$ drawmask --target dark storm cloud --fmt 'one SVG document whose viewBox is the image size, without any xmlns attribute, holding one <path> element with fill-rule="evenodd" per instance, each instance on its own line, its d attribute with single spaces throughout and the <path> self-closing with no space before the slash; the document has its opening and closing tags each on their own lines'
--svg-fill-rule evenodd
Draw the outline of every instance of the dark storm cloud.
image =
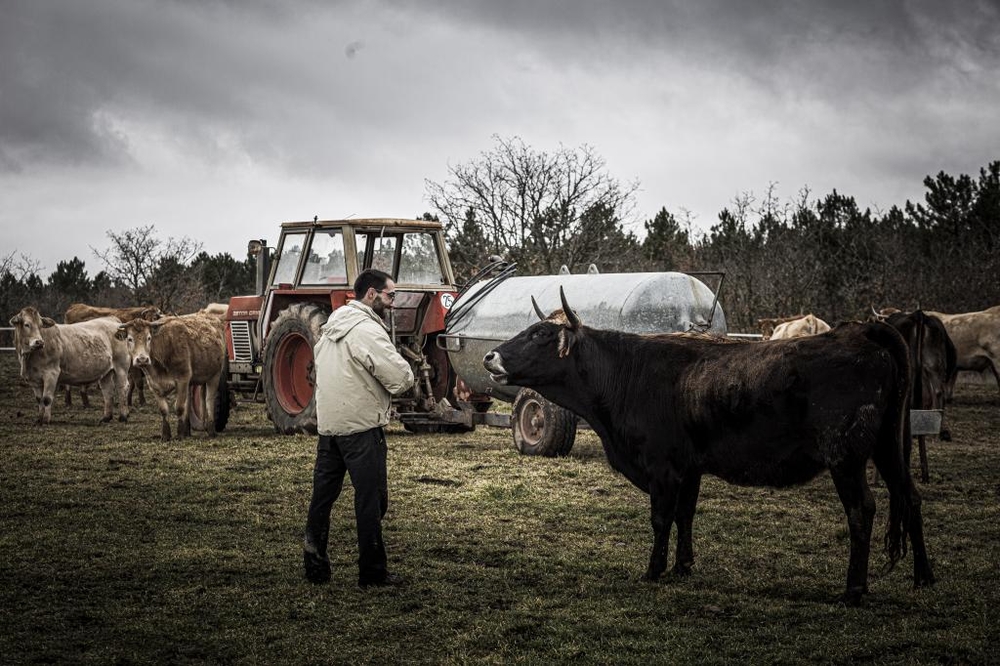
<svg viewBox="0 0 1000 666">
<path fill-rule="evenodd" d="M 277 29 L 291 14 L 267 3 L 89 2 L 13 1 L 2 4 L 0 24 L 0 168 L 15 169 L 33 162 L 114 163 L 129 159 L 129 141 L 110 121 L 150 113 L 183 127 L 183 117 L 238 120 L 249 112 L 239 95 L 239 84 L 251 80 L 255 72 L 267 72 L 266 64 L 258 62 L 244 37 L 254 37 L 253 22 Z"/>
<path fill-rule="evenodd" d="M 557 40 L 561 49 L 569 42 L 576 45 L 576 50 L 599 50 L 610 42 L 631 43 L 637 51 L 649 49 L 662 50 L 690 60 L 693 65 L 720 64 L 751 76 L 777 69 L 796 71 L 798 58 L 832 50 L 859 49 L 868 54 L 875 68 L 891 66 L 895 76 L 877 83 L 907 87 L 921 84 L 930 70 L 986 67 L 995 68 L 1000 60 L 1000 3 L 994 1 L 942 2 L 938 0 L 892 1 L 789 2 L 784 0 L 750 2 L 711 0 L 697 2 L 652 0 L 567 0 L 541 3 L 534 0 L 481 1 L 443 0 L 419 4 L 419 12 L 435 11 L 442 17 L 456 17 L 471 24 L 485 23 L 518 33 L 533 34 L 540 49 Z M 853 70 L 842 74 L 864 86 L 868 72 Z M 825 73 L 837 72 L 837 62 L 828 62 Z M 410 4 L 397 2 L 399 8 Z"/>
<path fill-rule="evenodd" d="M 677 78 L 673 92 L 681 99 L 731 95 L 729 88 L 709 90 L 699 74 L 714 71 L 713 85 L 746 85 L 769 96 L 774 105 L 814 101 L 878 121 L 882 109 L 908 103 L 912 108 L 895 110 L 919 131 L 933 131 L 944 112 L 961 117 L 963 106 L 996 100 L 1000 17 L 997 2 L 752 2 L 629 0 L 497 1 L 440 0 L 436 2 L 258 2 L 175 0 L 166 2 L 9 0 L 0 5 L 0 169 L 8 172 L 51 164 L 128 164 L 134 157 L 134 143 L 155 130 L 180 150 L 210 161 L 235 152 L 304 170 L 321 168 L 317 153 L 350 151 L 365 139 L 374 139 L 398 119 L 399 101 L 432 96 L 441 108 L 459 109 L 466 98 L 482 102 L 463 122 L 481 122 L 483 137 L 497 130 L 490 109 L 509 118 L 522 84 L 535 68 L 547 72 L 633 72 Z M 475 52 L 453 50 L 439 36 L 465 33 L 482 36 Z M 415 105 L 405 111 L 419 130 L 438 119 Z M 420 49 L 400 55 L 389 47 L 404 34 Z M 943 99 L 960 102 L 941 110 L 935 105 Z M 433 78 L 445 66 L 450 80 Z M 448 30 L 415 41 L 443 26 Z"/>
</svg>

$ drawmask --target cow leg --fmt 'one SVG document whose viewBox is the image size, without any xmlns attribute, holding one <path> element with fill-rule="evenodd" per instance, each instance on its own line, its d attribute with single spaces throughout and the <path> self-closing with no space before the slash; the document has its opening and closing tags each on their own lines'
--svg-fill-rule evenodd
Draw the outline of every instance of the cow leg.
<svg viewBox="0 0 1000 666">
<path fill-rule="evenodd" d="M 81 403 L 83 407 L 90 407 L 89 397 L 87 392 L 88 386 L 85 385 L 80 387 L 79 392 L 80 390 Z"/>
<path fill-rule="evenodd" d="M 841 601 L 850 607 L 859 605 L 863 594 L 868 592 L 867 584 L 872 530 L 875 512 L 875 502 L 869 487 L 866 474 L 866 464 L 831 470 L 831 475 L 847 516 L 850 538 L 850 556 L 848 568 L 846 589 Z"/>
<path fill-rule="evenodd" d="M 56 390 L 58 386 L 58 371 L 55 373 L 51 373 L 44 375 L 42 381 L 41 394 L 39 398 L 39 424 L 48 424 L 51 420 L 51 410 Z"/>
<path fill-rule="evenodd" d="M 998 389 L 1000 389 L 1000 369 L 998 369 L 998 365 L 1000 365 L 996 359 L 990 359 L 990 366 L 997 383 Z"/>
<path fill-rule="evenodd" d="M 161 417 L 161 437 L 162 441 L 171 441 L 171 428 L 169 422 L 170 409 L 169 402 L 165 395 L 160 394 L 154 390 L 153 392 Z"/>
<path fill-rule="evenodd" d="M 202 408 L 202 412 L 205 416 L 204 422 L 206 431 L 209 437 L 216 437 L 214 408 L 217 396 L 220 377 L 217 376 L 210 379 L 201 392 Z"/>
<path fill-rule="evenodd" d="M 176 407 L 175 411 L 177 419 L 177 433 L 178 439 L 183 439 L 191 434 L 188 418 L 188 403 L 190 391 L 190 379 L 179 379 L 176 385 L 176 392 L 175 401 Z"/>
<path fill-rule="evenodd" d="M 64 403 L 66 407 L 72 407 L 72 387 L 68 385 L 64 385 L 63 388 L 65 396 L 64 399 Z"/>
<path fill-rule="evenodd" d="M 129 372 L 129 384 L 128 403 L 131 407 L 133 403 L 133 394 L 134 390 L 138 390 L 138 405 L 145 406 L 146 402 L 144 391 L 145 377 L 141 371 L 133 367 Z"/>
<path fill-rule="evenodd" d="M 129 370 L 119 367 L 114 370 L 115 387 L 117 392 L 119 411 L 119 422 L 127 422 L 129 415 L 129 409 L 128 394 L 131 389 L 129 378 Z"/>
<path fill-rule="evenodd" d="M 677 543 L 675 561 L 675 565 L 672 571 L 675 575 L 682 576 L 689 575 L 694 562 L 693 543 L 693 520 L 700 488 L 701 474 L 692 472 L 685 477 L 680 487 L 675 519 L 677 527 Z"/>
<path fill-rule="evenodd" d="M 667 567 L 669 539 L 670 530 L 674 520 L 679 492 L 680 480 L 670 471 L 665 479 L 653 481 L 650 485 L 651 511 L 651 522 L 653 530 L 653 544 L 647 571 L 644 576 L 645 580 L 653 581 L 658 580 Z"/>
<path fill-rule="evenodd" d="M 114 370 L 108 372 L 105 376 L 101 378 L 99 382 L 104 404 L 104 411 L 101 420 L 102 423 L 110 422 L 112 418 L 114 399 L 114 387 L 115 379 Z"/>
<path fill-rule="evenodd" d="M 44 393 L 44 384 L 33 384 L 31 388 L 36 400 L 37 410 L 37 417 L 35 423 L 37 425 L 42 425 L 44 422 L 44 405 L 43 401 Z"/>
<path fill-rule="evenodd" d="M 929 561 L 923 534 L 923 527 L 921 507 L 921 497 L 912 480 L 908 474 L 905 492 L 909 492 L 910 498 L 910 504 L 906 529 L 909 536 L 914 562 L 914 587 L 917 588 L 934 584 L 935 580 Z"/>
</svg>

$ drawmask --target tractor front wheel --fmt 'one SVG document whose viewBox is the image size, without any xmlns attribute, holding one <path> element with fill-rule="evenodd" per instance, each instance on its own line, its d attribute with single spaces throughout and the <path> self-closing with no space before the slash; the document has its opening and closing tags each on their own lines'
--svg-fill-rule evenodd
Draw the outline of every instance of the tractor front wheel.
<svg viewBox="0 0 1000 666">
<path fill-rule="evenodd" d="M 312 303 L 298 303 L 290 306 L 280 313 L 268 333 L 263 355 L 263 376 L 264 396 L 268 414 L 277 432 L 284 434 L 304 433 L 317 434 L 317 421 L 314 388 L 315 375 L 313 349 L 321 334 L 321 327 L 327 320 L 330 314 L 328 309 Z"/>
</svg>

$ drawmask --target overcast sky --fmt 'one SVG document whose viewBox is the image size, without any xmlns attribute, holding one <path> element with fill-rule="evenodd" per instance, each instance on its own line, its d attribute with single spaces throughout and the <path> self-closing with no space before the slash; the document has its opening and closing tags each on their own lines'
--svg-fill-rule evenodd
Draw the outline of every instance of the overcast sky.
<svg viewBox="0 0 1000 666">
<path fill-rule="evenodd" d="M 923 177 L 940 172 L 973 174 L 1000 155 L 1000 1 L 830 2 L 631 0 L 470 0 L 351 2 L 276 0 L 0 0 L 0 257 L 16 250 L 39 262 L 46 277 L 60 260 L 80 256 L 92 276 L 103 267 L 90 248 L 106 249 L 108 233 L 153 224 L 161 238 L 195 238 L 208 252 L 244 257 L 248 238 L 276 239 L 280 221 L 355 216 L 415 216 L 429 209 L 425 180 L 445 181 L 449 166 L 466 162 L 495 147 L 493 136 L 518 137 L 541 152 L 588 144 L 605 159 L 610 173 L 624 183 L 640 181 L 635 229 L 664 206 L 676 214 L 688 209 L 703 230 L 742 192 L 764 193 L 772 182 L 783 202 L 807 187 L 816 197 L 837 190 L 878 211 L 924 197 Z"/>
</svg>

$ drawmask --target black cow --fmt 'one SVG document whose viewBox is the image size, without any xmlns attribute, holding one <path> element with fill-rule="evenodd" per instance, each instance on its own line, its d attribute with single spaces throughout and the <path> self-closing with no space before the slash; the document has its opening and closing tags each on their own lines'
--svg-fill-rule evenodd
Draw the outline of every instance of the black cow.
<svg viewBox="0 0 1000 666">
<path fill-rule="evenodd" d="M 885 545 L 890 567 L 905 555 L 907 535 L 913 549 L 915 587 L 935 582 L 925 547 L 919 497 L 905 460 L 904 443 L 909 441 L 908 349 L 896 330 L 882 323 L 845 324 L 823 335 L 749 344 L 696 334 L 637 335 L 583 326 L 561 293 L 563 307 L 488 353 L 482 361 L 497 382 L 529 387 L 585 419 L 600 437 L 610 465 L 651 497 L 651 517 L 654 539 L 645 579 L 657 580 L 667 568 L 668 541 L 672 522 L 678 526 L 675 575 L 688 574 L 693 563 L 692 526 L 702 473 L 710 473 L 734 484 L 783 487 L 805 483 L 828 468 L 847 514 L 851 547 L 844 603 L 856 606 L 867 589 L 870 543 L 875 507 L 866 476 L 867 459 L 873 459 L 889 490 L 890 505 Z"/>
<path fill-rule="evenodd" d="M 884 320 L 902 334 L 910 349 L 910 359 L 912 367 L 921 369 L 911 373 L 911 396 L 916 409 L 944 409 L 946 387 L 953 381 L 957 371 L 957 358 L 956 349 L 941 320 L 920 310 L 907 313 L 897 311 Z M 942 425 L 940 436 L 942 440 L 951 441 L 950 431 Z"/>
</svg>

